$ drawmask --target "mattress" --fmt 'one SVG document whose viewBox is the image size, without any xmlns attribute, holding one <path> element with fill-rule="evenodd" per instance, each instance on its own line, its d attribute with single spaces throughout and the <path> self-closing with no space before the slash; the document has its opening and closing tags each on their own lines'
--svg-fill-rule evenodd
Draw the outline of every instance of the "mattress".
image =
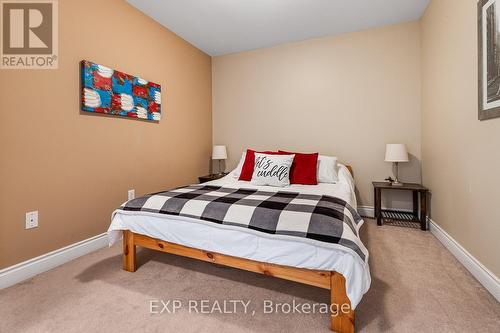
<svg viewBox="0 0 500 333">
<path fill-rule="evenodd" d="M 210 223 L 198 219 L 180 216 L 167 215 L 138 211 L 115 211 L 115 213 L 108 231 L 110 246 L 121 239 L 121 230 L 128 230 L 151 237 L 186 246 L 257 261 L 287 266 L 309 269 L 337 271 L 346 278 L 346 292 L 354 309 L 369 288 L 371 281 L 368 263 L 363 261 L 354 253 L 325 242 L 317 241 L 304 241 L 295 237 L 267 234 L 255 230 Z M 344 200 L 355 209 L 357 206 L 354 191 L 354 181 L 346 167 L 341 165 L 339 169 L 339 181 L 333 184 L 321 183 L 317 185 L 289 185 L 285 189 L 268 186 L 254 186 L 250 182 L 238 181 L 233 171 L 223 178 L 204 184 L 234 188 L 253 188 L 264 191 L 279 191 L 283 190 L 308 194 L 319 194 L 337 197 Z"/>
</svg>

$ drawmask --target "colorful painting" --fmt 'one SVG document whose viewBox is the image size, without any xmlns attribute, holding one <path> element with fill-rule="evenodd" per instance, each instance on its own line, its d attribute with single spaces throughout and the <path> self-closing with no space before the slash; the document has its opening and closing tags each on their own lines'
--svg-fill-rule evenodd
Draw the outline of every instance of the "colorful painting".
<svg viewBox="0 0 500 333">
<path fill-rule="evenodd" d="M 155 121 L 159 121 L 161 117 L 161 86 L 155 83 L 147 81 L 141 78 L 124 73 L 89 61 L 83 60 L 81 63 L 81 78 L 82 82 L 81 103 L 81 111 L 105 114 Z"/>
</svg>

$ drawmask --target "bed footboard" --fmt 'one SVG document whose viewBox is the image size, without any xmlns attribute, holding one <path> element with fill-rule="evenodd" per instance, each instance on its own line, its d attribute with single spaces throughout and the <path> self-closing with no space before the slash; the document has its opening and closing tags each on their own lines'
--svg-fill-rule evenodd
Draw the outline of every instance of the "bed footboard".
<svg viewBox="0 0 500 333">
<path fill-rule="evenodd" d="M 346 294 L 345 279 L 343 275 L 337 272 L 303 269 L 260 262 L 187 247 L 180 245 L 163 241 L 139 234 L 134 233 L 128 230 L 123 230 L 123 269 L 132 273 L 136 270 L 136 246 L 139 246 L 159 251 L 178 255 L 254 272 L 318 287 L 330 290 L 331 331 L 343 333 L 353 333 L 355 316 L 349 299 Z"/>
</svg>

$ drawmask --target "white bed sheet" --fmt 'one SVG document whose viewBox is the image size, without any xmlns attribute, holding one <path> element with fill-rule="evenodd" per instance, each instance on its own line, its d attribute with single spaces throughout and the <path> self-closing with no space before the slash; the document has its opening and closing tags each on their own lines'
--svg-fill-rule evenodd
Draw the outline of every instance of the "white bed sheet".
<svg viewBox="0 0 500 333">
<path fill-rule="evenodd" d="M 346 279 L 346 291 L 354 309 L 358 305 L 364 293 L 368 291 L 371 281 L 370 273 L 368 264 L 362 261 L 355 253 L 337 245 L 333 244 L 283 235 L 272 235 L 245 228 L 216 224 L 192 218 L 144 212 L 118 210 L 114 216 L 108 231 L 110 246 L 121 239 L 121 230 L 128 230 L 181 245 L 248 259 L 288 266 L 311 269 L 324 270 L 333 270 L 342 274 Z M 321 183 L 317 185 L 291 185 L 284 188 L 265 186 L 255 186 L 248 182 L 237 181 L 232 172 L 222 178 L 205 184 L 236 188 L 254 188 L 267 191 L 278 191 L 283 190 L 311 194 L 323 194 L 338 197 L 349 203 L 353 208 L 357 208 L 354 190 L 354 181 L 346 167 L 341 165 L 339 169 L 339 182 L 334 184 Z"/>
</svg>

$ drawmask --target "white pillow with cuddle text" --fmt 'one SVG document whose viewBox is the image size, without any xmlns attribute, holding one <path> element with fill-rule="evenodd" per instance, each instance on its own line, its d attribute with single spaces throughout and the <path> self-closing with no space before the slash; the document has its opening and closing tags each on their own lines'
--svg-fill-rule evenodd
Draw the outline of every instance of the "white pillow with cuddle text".
<svg viewBox="0 0 500 333">
<path fill-rule="evenodd" d="M 295 155 L 272 155 L 259 153 L 255 153 L 255 164 L 253 173 L 251 183 L 255 185 L 265 185 L 282 187 L 290 185 L 290 171 Z"/>
</svg>

